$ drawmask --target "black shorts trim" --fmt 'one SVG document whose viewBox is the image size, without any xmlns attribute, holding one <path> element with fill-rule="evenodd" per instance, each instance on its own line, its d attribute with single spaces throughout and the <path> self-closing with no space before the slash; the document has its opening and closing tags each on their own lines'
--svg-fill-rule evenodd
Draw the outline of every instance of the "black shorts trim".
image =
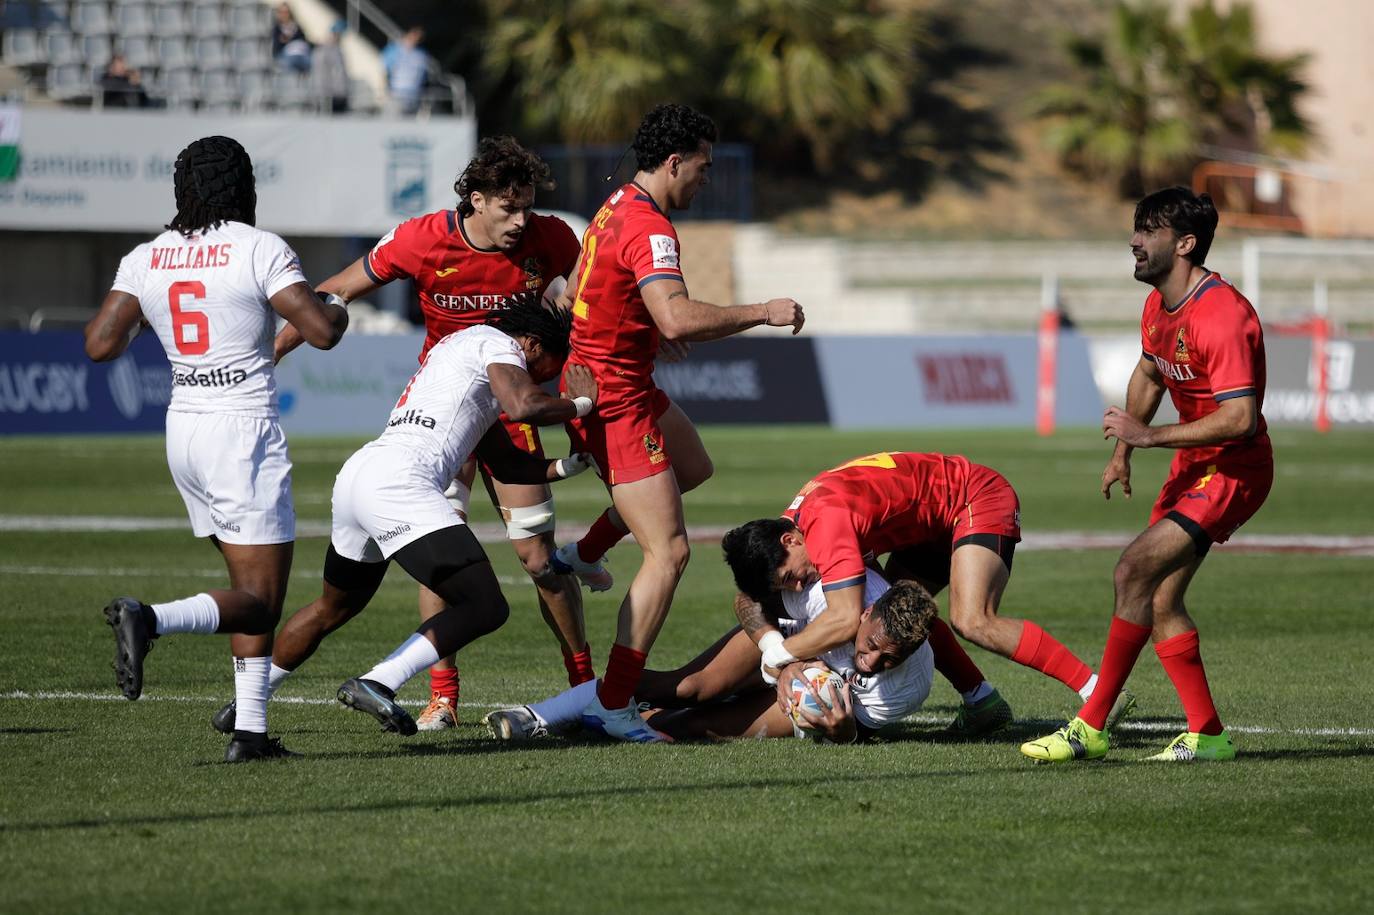
<svg viewBox="0 0 1374 915">
<path fill-rule="evenodd" d="M 349 559 L 338 554 L 331 543 L 327 549 L 324 564 L 323 577 L 325 582 L 337 589 L 351 593 L 366 591 L 370 594 L 376 591 L 383 579 L 389 566 L 389 562 L 385 560 L 373 563 Z"/>
<path fill-rule="evenodd" d="M 951 553 L 966 544 L 975 544 L 991 550 L 999 556 L 1009 573 L 1012 569 L 1013 561 L 1017 540 L 1008 536 L 989 533 L 974 533 L 961 538 L 954 542 L 951 549 Z"/>
<path fill-rule="evenodd" d="M 1170 511 L 1163 518 L 1172 521 L 1185 531 L 1194 542 L 1197 558 L 1202 558 L 1206 556 L 1213 542 L 1211 536 L 1194 520 L 1176 511 Z"/>
</svg>

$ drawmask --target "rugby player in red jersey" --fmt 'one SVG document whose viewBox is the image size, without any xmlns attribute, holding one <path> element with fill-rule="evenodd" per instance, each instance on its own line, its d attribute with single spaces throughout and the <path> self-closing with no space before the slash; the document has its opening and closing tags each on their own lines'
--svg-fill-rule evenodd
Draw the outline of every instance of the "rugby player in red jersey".
<svg viewBox="0 0 1374 915">
<path fill-rule="evenodd" d="M 1177 186 L 1152 193 L 1137 203 L 1130 246 L 1135 257 L 1134 278 L 1155 288 L 1145 302 L 1141 324 L 1143 354 L 1129 381 L 1125 409 L 1112 405 L 1104 415 L 1104 437 L 1117 439 L 1100 485 L 1106 499 L 1116 482 L 1130 498 L 1130 457 L 1134 448 L 1177 448 L 1169 474 L 1152 509 L 1147 529 L 1123 551 L 1114 572 L 1115 608 L 1100 669 L 1100 687 L 1071 722 L 1052 735 L 1022 745 L 1021 752 L 1041 762 L 1102 758 L 1109 750 L 1109 727 L 1102 712 L 1125 682 L 1146 642 L 1150 640 L 1178 694 L 1187 717 L 1187 729 L 1150 761 L 1230 760 L 1236 751 L 1216 712 L 1200 653 L 1197 630 L 1184 605 L 1184 593 L 1213 543 L 1224 543 L 1265 501 L 1273 480 L 1272 449 L 1261 410 L 1267 377 L 1262 327 L 1254 308 L 1234 287 L 1204 266 L 1219 218 L 1210 197 Z M 1166 388 L 1180 417 L 1177 424 L 1150 426 Z"/>
<path fill-rule="evenodd" d="M 643 723 L 632 697 L 689 555 L 680 494 L 710 477 L 711 463 L 690 420 L 653 382 L 654 359 L 663 339 L 685 342 L 719 339 L 759 325 L 802 327 L 804 315 L 798 302 L 781 298 L 758 304 L 722 307 L 692 299 L 683 281 L 677 235 L 667 213 L 687 207 L 708 178 L 716 129 L 709 118 L 685 106 L 667 103 L 651 110 L 643 119 L 632 142 L 638 169 L 633 181 L 617 189 L 599 210 L 585 233 L 571 291 L 574 322 L 570 363 L 590 367 L 600 389 L 595 413 L 567 424 L 573 448 L 593 454 L 622 526 L 634 534 L 644 558 L 621 606 L 616 638 L 596 697 L 583 712 L 583 723 L 614 738 L 653 742 L 663 737 Z"/>
<path fill-rule="evenodd" d="M 742 596 L 735 605 L 741 624 L 759 642 L 766 679 L 780 679 L 779 703 L 787 704 L 787 686 L 809 660 L 854 639 L 864 610 L 865 563 L 890 553 L 884 572 L 889 579 L 915 579 L 934 594 L 948 584 L 953 629 L 977 645 L 1055 678 L 1085 698 L 1093 694 L 1098 680 L 1089 667 L 1036 623 L 999 615 L 998 608 L 1010 575 L 1015 546 L 1020 539 L 1019 500 L 1010 483 L 997 472 L 960 456 L 935 453 L 884 452 L 858 458 L 815 477 L 804 486 L 781 518 L 753 520 L 727 533 L 721 544 Z M 963 663 L 972 664 L 945 627 L 936 626 L 930 636 L 939 669 L 963 695 L 966 703 L 950 730 L 968 737 L 988 733 L 1010 724 L 1011 713 L 1004 700 L 979 676 L 973 681 Z M 764 608 L 779 592 L 805 590 L 820 581 L 827 606 L 804 630 L 787 638 L 765 620 Z M 1117 719 L 1127 713 L 1134 700 L 1128 694 L 1112 713 Z"/>
<path fill-rule="evenodd" d="M 486 323 L 515 300 L 555 295 L 571 271 L 580 249 L 576 236 L 560 218 L 532 213 L 537 187 L 548 183 L 549 166 L 511 137 L 485 138 L 455 185 L 458 207 L 410 219 L 383 236 L 369 253 L 320 285 L 320 290 L 353 301 L 392 281 L 407 278 L 415 283 L 425 321 L 426 337 L 420 356 L 421 363 L 436 342 L 450 333 Z M 536 586 L 541 612 L 560 644 L 571 685 L 594 679 L 578 586 L 570 576 L 553 573 L 549 562 L 554 548 L 554 507 L 548 486 L 500 483 L 483 468 L 483 478 L 494 505 L 500 510 L 515 551 Z M 455 658 L 444 658 L 431 671 L 431 702 L 416 722 L 423 731 L 454 727 L 459 688 Z M 272 690 L 310 654 L 337 621 L 299 613 L 289 621 L 278 644 L 301 646 L 288 666 L 272 666 Z M 502 420 L 514 444 L 538 458 L 544 457 L 537 427 L 511 421 L 503 415 Z M 449 489 L 450 498 L 465 516 L 474 469 L 469 462 Z M 419 590 L 422 622 L 444 611 L 444 601 L 422 585 Z M 276 339 L 277 360 L 300 344 L 300 335 L 288 325 Z M 214 718 L 218 729 L 232 727 L 232 708 L 227 706 Z"/>
</svg>

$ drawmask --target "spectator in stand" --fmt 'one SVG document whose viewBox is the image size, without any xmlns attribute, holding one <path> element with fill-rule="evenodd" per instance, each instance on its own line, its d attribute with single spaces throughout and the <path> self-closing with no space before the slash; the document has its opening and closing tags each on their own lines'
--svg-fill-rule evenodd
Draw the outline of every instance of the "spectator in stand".
<svg viewBox="0 0 1374 915">
<path fill-rule="evenodd" d="M 305 37 L 299 25 L 295 20 L 287 3 L 282 3 L 277 6 L 275 13 L 276 20 L 272 29 L 272 51 L 274 60 L 283 68 L 301 73 L 308 73 L 311 68 L 312 45 Z"/>
<path fill-rule="evenodd" d="M 114 54 L 100 78 L 99 83 L 102 94 L 102 102 L 105 107 L 142 108 L 149 106 L 149 99 L 141 84 L 141 78 L 138 70 L 129 68 L 123 55 Z"/>
<path fill-rule="evenodd" d="M 347 29 L 346 21 L 340 19 L 334 23 L 324 41 L 313 50 L 312 75 L 319 97 L 330 99 L 332 113 L 346 113 L 349 108 L 349 79 L 340 45 L 342 35 Z"/>
<path fill-rule="evenodd" d="M 412 26 L 399 41 L 390 42 L 382 52 L 382 59 L 388 75 L 388 83 L 392 104 L 403 114 L 414 114 L 419 108 L 424 87 L 429 63 L 429 55 L 419 46 L 424 36 L 423 28 Z"/>
</svg>

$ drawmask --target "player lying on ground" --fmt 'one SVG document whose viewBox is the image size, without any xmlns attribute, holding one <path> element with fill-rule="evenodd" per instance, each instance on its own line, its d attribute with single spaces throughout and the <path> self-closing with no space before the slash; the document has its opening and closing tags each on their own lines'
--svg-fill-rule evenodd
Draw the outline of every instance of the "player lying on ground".
<svg viewBox="0 0 1374 915">
<path fill-rule="evenodd" d="M 574 370 L 566 375 L 569 398 L 551 397 L 538 385 L 557 376 L 567 355 L 569 322 L 567 312 L 521 301 L 484 324 L 447 336 L 436 344 L 397 402 L 382 435 L 348 458 L 334 483 L 331 543 L 325 555 L 322 596 L 293 615 L 278 635 L 269 684 L 271 692 L 317 648 L 323 638 L 363 610 L 378 589 L 392 558 L 414 579 L 444 599 L 446 609 L 424 621 L 414 635 L 373 669 L 339 687 L 339 700 L 378 719 L 386 729 L 408 735 L 416 732 L 415 720 L 393 700 L 395 691 L 416 673 L 504 623 L 509 611 L 495 574 L 477 539 L 443 494 L 459 465 L 475 450 L 499 479 L 530 486 L 558 480 L 588 468 L 581 456 L 553 461 L 540 460 L 515 447 L 497 419 L 501 410 L 516 421 L 547 425 L 591 412 L 597 392 L 588 372 Z"/>
<path fill-rule="evenodd" d="M 618 740 L 656 741 L 658 734 L 644 725 L 633 699 L 647 657 L 690 555 L 680 494 L 710 477 L 711 462 L 691 422 L 653 382 L 654 361 L 662 338 L 687 342 L 720 339 L 763 324 L 801 328 L 805 319 L 800 305 L 788 298 L 757 304 L 721 307 L 691 298 L 684 284 L 677 236 L 667 213 L 688 207 L 708 177 L 716 128 L 708 118 L 682 105 L 660 105 L 645 115 L 632 142 L 638 166 L 634 180 L 612 193 L 586 230 L 574 281 L 572 351 L 568 364 L 590 368 L 601 390 L 597 414 L 570 421 L 567 429 L 575 450 L 590 452 L 611 495 L 615 513 L 623 522 L 614 537 L 632 530 L 644 557 L 623 601 L 605 673 L 584 712 L 588 725 Z"/>
<path fill-rule="evenodd" d="M 1103 435 L 1117 440 L 1100 484 L 1105 498 L 1117 481 L 1130 498 L 1130 455 L 1135 447 L 1178 448 L 1145 530 L 1123 552 L 1114 571 L 1115 607 L 1100 669 L 1100 688 L 1069 723 L 1055 733 L 1023 745 L 1022 753 L 1044 763 L 1099 758 L 1108 753 L 1111 723 L 1106 713 L 1149 639 L 1180 696 L 1188 727 L 1151 761 L 1230 760 L 1236 752 L 1215 708 L 1199 649 L 1198 631 L 1184 604 L 1185 591 L 1213 543 L 1223 543 L 1262 506 L 1270 490 L 1274 473 L 1272 449 L 1261 411 L 1266 377 L 1263 331 L 1254 308 L 1234 287 L 1203 266 L 1219 219 L 1210 197 L 1176 186 L 1145 196 L 1136 207 L 1131 241 L 1136 279 L 1155 288 L 1147 297 L 1141 321 L 1142 357 L 1129 380 L 1125 409 L 1112 405 L 1104 415 Z M 1167 388 L 1181 422 L 1157 427 L 1149 425 Z"/>
<path fill-rule="evenodd" d="M 381 238 L 370 252 L 319 286 L 349 302 L 398 279 L 413 281 L 427 330 L 420 361 L 437 341 L 450 333 L 486 323 L 516 301 L 550 299 L 563 289 L 580 251 L 578 238 L 560 218 L 533 213 L 537 187 L 550 185 L 548 165 L 509 136 L 485 138 L 455 184 L 457 206 L 405 221 Z M 501 482 L 483 467 L 483 483 L 507 527 L 507 537 L 535 586 L 540 611 L 560 646 L 570 686 L 595 678 L 585 632 L 580 589 L 570 575 L 552 573 L 554 505 L 548 486 Z M 459 685 L 455 658 L 444 658 L 431 669 L 431 702 L 416 722 L 421 731 L 455 727 Z M 501 420 L 513 443 L 537 457 L 545 457 L 537 426 L 502 415 Z M 469 459 L 448 489 L 450 499 L 466 517 L 476 465 Z M 444 610 L 444 602 L 421 586 L 419 601 L 422 621 Z M 300 335 L 288 326 L 278 336 L 275 347 L 279 359 L 301 343 Z M 590 574 L 598 590 L 611 586 Z"/>
<path fill-rule="evenodd" d="M 1010 575 L 1015 546 L 1020 539 L 1019 501 L 1013 488 L 998 472 L 958 456 L 934 453 L 885 452 L 858 458 L 817 476 L 805 485 L 781 518 L 753 520 L 727 533 L 722 545 L 741 593 L 762 604 L 772 593 L 803 590 L 820 581 L 828 609 L 803 631 L 787 638 L 776 632 L 763 632 L 759 642 L 766 674 L 779 674 L 779 700 L 806 660 L 854 639 L 863 609 L 864 558 L 888 555 L 887 575 L 927 582 L 935 591 L 948 582 L 951 624 L 959 634 L 980 646 L 1051 676 L 1086 698 L 1093 694 L 1097 679 L 1089 667 L 1036 623 L 999 615 L 999 606 Z M 952 680 L 965 696 L 966 706 L 956 728 L 972 735 L 1005 728 L 1012 719 L 1005 701 L 990 687 L 970 693 L 956 680 Z M 1126 714 L 1134 700 L 1125 693 L 1115 716 Z"/>
<path fill-rule="evenodd" d="M 100 362 L 121 356 L 144 322 L 156 331 L 172 366 L 172 394 L 167 417 L 167 457 L 173 480 L 187 508 L 195 537 L 208 537 L 225 560 L 231 587 L 151 606 L 133 598 L 116 598 L 104 611 L 116 641 L 114 666 L 118 685 L 128 699 L 138 699 L 143 687 L 144 659 L 156 637 L 178 633 L 230 633 L 239 717 L 225 755 L 232 762 L 289 755 L 276 740 L 267 740 L 266 698 L 273 629 L 280 617 L 292 558 L 295 522 L 286 441 L 280 428 L 270 340 L 277 314 L 313 346 L 327 350 L 339 341 L 348 323 L 341 304 L 322 302 L 306 281 L 295 253 L 277 235 L 254 228 L 256 198 L 251 159 L 234 139 L 216 136 L 196 140 L 178 154 L 173 172 L 177 213 L 163 234 L 123 257 L 111 290 L 85 331 L 87 355 Z"/>
<path fill-rule="evenodd" d="M 847 744 L 918 711 L 929 693 L 935 661 L 927 637 L 931 625 L 938 621 L 938 608 L 929 593 L 915 582 L 898 582 L 890 588 L 879 574 L 869 569 L 864 586 L 864 604 L 855 641 L 834 647 L 807 665 L 827 668 L 842 677 L 842 687 L 828 696 L 817 696 L 821 714 L 779 705 L 775 689 L 763 680 L 760 670 L 761 654 L 755 643 L 756 630 L 801 632 L 827 608 L 819 581 L 805 589 L 769 596 L 770 613 L 746 598 L 747 607 L 736 607 L 744 625 L 731 630 L 694 660 L 674 671 L 645 671 L 637 698 L 657 709 L 647 718 L 653 727 L 676 740 L 757 737 L 815 736 Z M 577 722 L 589 683 L 544 702 L 493 712 L 484 719 L 494 737 L 508 741 L 533 738 Z"/>
</svg>

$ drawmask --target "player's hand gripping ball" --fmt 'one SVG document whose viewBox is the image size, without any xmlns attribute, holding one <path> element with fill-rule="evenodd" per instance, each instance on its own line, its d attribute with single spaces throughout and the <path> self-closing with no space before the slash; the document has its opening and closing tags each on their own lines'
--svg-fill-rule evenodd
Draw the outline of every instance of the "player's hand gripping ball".
<svg viewBox="0 0 1374 915">
<path fill-rule="evenodd" d="M 824 703 L 822 707 L 803 681 L 794 677 L 790 685 L 791 695 L 791 708 L 790 715 L 794 723 L 800 724 L 805 721 L 800 710 L 805 709 L 813 715 L 823 715 L 839 701 L 838 696 L 843 687 L 843 678 L 838 674 L 825 668 L 809 667 L 804 670 L 805 676 Z"/>
</svg>

